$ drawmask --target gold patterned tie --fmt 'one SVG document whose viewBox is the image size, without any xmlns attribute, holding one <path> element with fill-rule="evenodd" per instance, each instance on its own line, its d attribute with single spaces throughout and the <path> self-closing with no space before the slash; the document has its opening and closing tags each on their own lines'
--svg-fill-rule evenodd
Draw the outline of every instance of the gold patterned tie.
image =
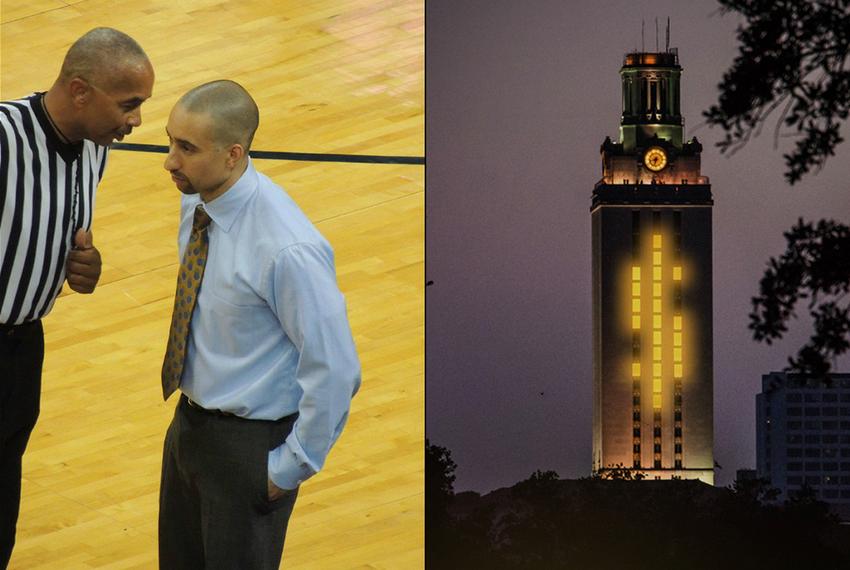
<svg viewBox="0 0 850 570">
<path fill-rule="evenodd" d="M 207 228 L 211 220 L 200 203 L 195 210 L 191 235 L 182 260 L 178 276 L 171 326 L 162 371 L 162 380 L 163 394 L 165 401 L 176 390 L 180 383 L 183 371 L 191 318 L 196 302 L 205 267 L 208 248 L 208 236 Z"/>
</svg>

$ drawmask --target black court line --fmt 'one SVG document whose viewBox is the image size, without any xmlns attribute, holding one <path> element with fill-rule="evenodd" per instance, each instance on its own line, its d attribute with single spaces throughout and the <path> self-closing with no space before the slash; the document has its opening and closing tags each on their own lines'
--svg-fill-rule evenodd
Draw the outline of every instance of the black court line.
<svg viewBox="0 0 850 570">
<path fill-rule="evenodd" d="M 327 162 L 365 163 L 380 164 L 398 164 L 425 165 L 425 157 L 401 156 L 359 155 L 311 153 L 262 151 L 249 151 L 249 155 L 254 158 L 261 159 L 304 161 Z M 141 152 L 150 152 L 166 154 L 169 148 L 164 145 L 138 144 L 132 143 L 116 143 L 111 144 L 111 149 Z"/>
</svg>

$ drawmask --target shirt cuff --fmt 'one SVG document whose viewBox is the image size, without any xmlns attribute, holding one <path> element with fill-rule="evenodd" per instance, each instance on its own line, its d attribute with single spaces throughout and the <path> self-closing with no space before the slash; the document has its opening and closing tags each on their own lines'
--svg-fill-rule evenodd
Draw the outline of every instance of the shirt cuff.
<svg viewBox="0 0 850 570">
<path fill-rule="evenodd" d="M 274 484 L 278 487 L 285 490 L 292 490 L 296 488 L 309 478 L 314 475 L 317 471 L 304 461 L 299 459 L 295 452 L 291 449 L 288 440 L 284 444 L 270 451 L 268 457 L 268 469 L 269 477 Z M 293 434 L 289 436 L 292 438 Z"/>
</svg>

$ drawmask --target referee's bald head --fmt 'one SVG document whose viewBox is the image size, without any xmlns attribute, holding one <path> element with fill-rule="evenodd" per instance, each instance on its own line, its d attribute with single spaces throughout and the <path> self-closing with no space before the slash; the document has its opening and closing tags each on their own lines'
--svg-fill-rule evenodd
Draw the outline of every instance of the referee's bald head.
<svg viewBox="0 0 850 570">
<path fill-rule="evenodd" d="M 148 57 L 140 45 L 128 35 L 116 29 L 105 27 L 99 27 L 91 30 L 75 41 L 69 49 L 63 62 L 59 77 L 61 81 L 66 82 L 78 77 L 104 89 L 123 88 L 139 73 L 152 68 Z"/>
<path fill-rule="evenodd" d="M 232 80 L 216 80 L 193 88 L 181 97 L 177 104 L 190 113 L 200 113 L 208 115 L 211 120 L 212 137 L 216 144 L 223 147 L 235 144 L 241 145 L 246 152 L 250 149 L 253 138 L 259 123 L 259 110 L 254 100 L 242 86 Z"/>
</svg>

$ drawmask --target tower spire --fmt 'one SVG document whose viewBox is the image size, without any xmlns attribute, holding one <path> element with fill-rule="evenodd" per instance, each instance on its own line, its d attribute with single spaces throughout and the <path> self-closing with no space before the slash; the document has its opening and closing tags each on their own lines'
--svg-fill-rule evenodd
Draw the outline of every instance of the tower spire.
<svg viewBox="0 0 850 570">
<path fill-rule="evenodd" d="M 655 21 L 655 30 L 656 48 L 656 52 L 660 51 L 659 50 L 659 45 L 658 24 L 658 19 L 656 16 Z"/>
</svg>

